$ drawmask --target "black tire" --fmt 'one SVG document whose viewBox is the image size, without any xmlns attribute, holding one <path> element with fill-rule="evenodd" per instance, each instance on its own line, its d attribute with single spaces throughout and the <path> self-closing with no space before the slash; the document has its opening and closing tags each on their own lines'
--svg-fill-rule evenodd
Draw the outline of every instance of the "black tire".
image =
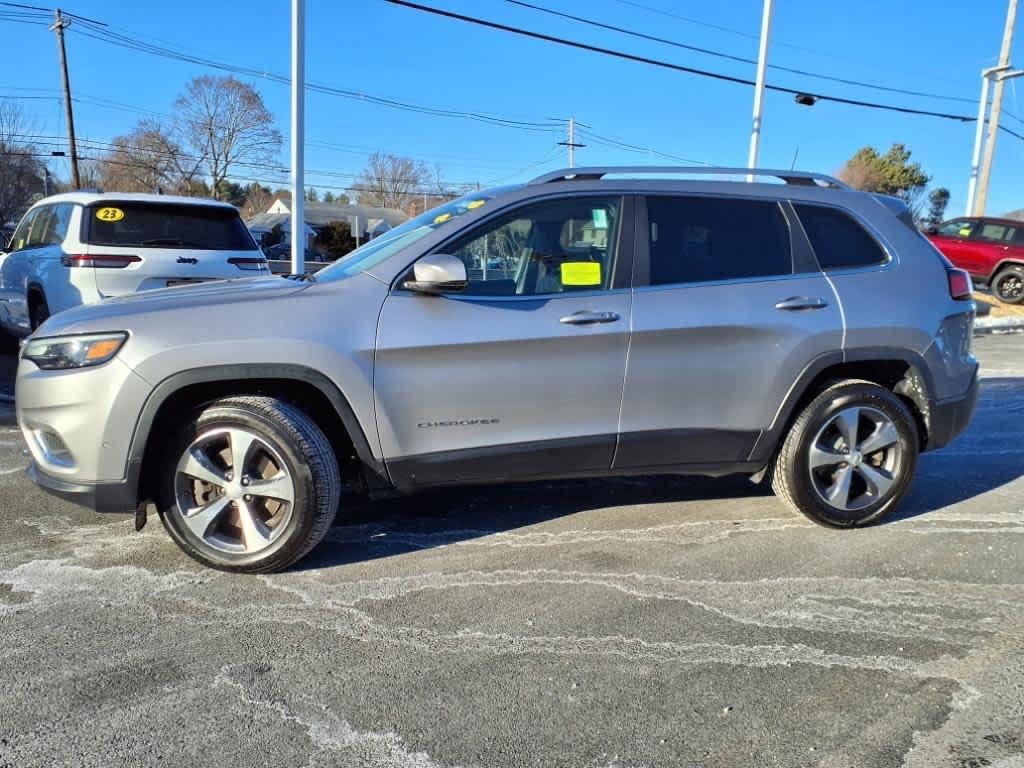
<svg viewBox="0 0 1024 768">
<path fill-rule="evenodd" d="M 991 289 L 994 295 L 1002 302 L 1012 304 L 1017 304 L 1024 300 L 1024 266 L 1012 265 L 1004 268 L 997 274 L 991 282 Z"/>
<path fill-rule="evenodd" d="M 50 317 L 50 312 L 45 296 L 34 294 L 29 297 L 29 311 L 30 328 L 33 333 Z"/>
<path fill-rule="evenodd" d="M 206 406 L 185 424 L 170 442 L 160 467 L 160 515 L 166 529 L 178 545 L 192 558 L 205 565 L 219 570 L 250 573 L 272 573 L 287 568 L 308 554 L 326 535 L 338 510 L 342 485 L 338 464 L 329 440 L 311 418 L 295 406 L 274 398 L 259 396 L 238 396 L 220 400 Z M 189 528 L 176 500 L 178 486 L 177 469 L 179 460 L 196 440 L 212 431 L 231 428 L 245 430 L 276 451 L 285 464 L 294 488 L 294 500 L 282 530 L 268 547 L 253 553 L 224 552 L 212 546 Z"/>
<path fill-rule="evenodd" d="M 831 385 L 806 406 L 793 423 L 777 455 L 772 473 L 772 488 L 781 500 L 816 523 L 829 527 L 850 528 L 868 525 L 877 521 L 897 507 L 910 487 L 916 466 L 920 443 L 917 422 L 906 404 L 892 392 L 871 382 L 856 380 L 846 380 Z M 873 502 L 871 493 L 861 497 L 868 500 L 863 507 L 855 510 L 837 508 L 827 502 L 815 484 L 829 475 L 829 468 L 812 471 L 810 457 L 812 444 L 839 413 L 853 407 L 866 408 L 868 413 L 879 412 L 890 420 L 896 431 L 897 439 L 891 444 L 899 450 L 891 455 L 896 459 L 892 474 L 892 485 Z M 863 463 L 870 469 L 878 469 L 868 462 L 878 460 L 882 452 L 863 457 Z M 861 456 L 858 452 L 856 462 L 862 464 Z M 863 490 L 869 490 L 861 479 Z"/>
</svg>

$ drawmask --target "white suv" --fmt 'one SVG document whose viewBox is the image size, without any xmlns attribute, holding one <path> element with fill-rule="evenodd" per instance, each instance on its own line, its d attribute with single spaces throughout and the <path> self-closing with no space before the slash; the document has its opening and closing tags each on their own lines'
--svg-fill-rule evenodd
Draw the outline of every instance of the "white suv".
<svg viewBox="0 0 1024 768">
<path fill-rule="evenodd" d="M 138 194 L 107 194 L 75 192 L 48 197 L 34 205 L 22 219 L 0 261 L 0 328 L 17 336 L 27 336 L 51 315 L 73 307 L 131 293 L 182 284 L 269 273 L 267 263 L 233 205 L 204 199 Z"/>
</svg>

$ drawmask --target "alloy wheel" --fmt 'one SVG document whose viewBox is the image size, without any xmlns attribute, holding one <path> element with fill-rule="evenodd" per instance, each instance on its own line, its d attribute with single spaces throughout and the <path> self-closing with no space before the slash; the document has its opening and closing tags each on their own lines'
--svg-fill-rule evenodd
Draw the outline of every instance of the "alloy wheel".
<svg viewBox="0 0 1024 768">
<path fill-rule="evenodd" d="M 208 431 L 196 438 L 183 453 L 176 467 L 175 486 L 176 511 L 193 534 L 209 546 L 221 552 L 239 554 L 251 554 L 270 547 L 285 529 L 292 515 L 295 497 L 295 483 L 280 453 L 264 439 L 249 430 L 233 427 Z"/>
<path fill-rule="evenodd" d="M 831 416 L 812 441 L 808 450 L 809 468 L 813 487 L 819 498 L 831 507 L 842 512 L 855 512 L 881 501 L 898 482 L 904 464 L 899 433 L 893 421 L 879 409 L 868 407 L 848 407 Z"/>
<path fill-rule="evenodd" d="M 1010 274 L 999 281 L 997 288 L 997 292 L 1000 298 L 1010 302 L 1014 302 L 1021 298 L 1024 293 L 1024 280 L 1018 274 Z"/>
</svg>

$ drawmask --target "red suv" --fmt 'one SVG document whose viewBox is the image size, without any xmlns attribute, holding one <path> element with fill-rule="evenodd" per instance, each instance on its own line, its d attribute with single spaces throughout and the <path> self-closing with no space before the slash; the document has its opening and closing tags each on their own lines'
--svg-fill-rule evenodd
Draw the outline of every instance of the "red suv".
<svg viewBox="0 0 1024 768">
<path fill-rule="evenodd" d="M 987 283 L 994 294 L 1001 300 L 1008 303 L 1020 303 L 1024 298 L 1024 221 L 1009 219 L 964 217 L 942 223 L 939 227 L 930 229 L 927 234 L 935 246 L 957 267 L 967 271 L 977 281 Z"/>
</svg>

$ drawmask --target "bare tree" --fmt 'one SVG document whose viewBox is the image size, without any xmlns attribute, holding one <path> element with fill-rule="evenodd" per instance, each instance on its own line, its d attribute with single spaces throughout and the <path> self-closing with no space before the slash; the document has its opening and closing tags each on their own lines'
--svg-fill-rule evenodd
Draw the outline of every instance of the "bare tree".
<svg viewBox="0 0 1024 768">
<path fill-rule="evenodd" d="M 24 112 L 21 106 L 11 101 L 0 100 L 0 225 L 15 219 L 32 201 L 33 197 L 41 194 L 43 190 L 43 176 L 45 166 L 38 154 L 38 149 L 26 138 L 38 133 L 38 127 Z"/>
<path fill-rule="evenodd" d="M 248 219 L 258 214 L 267 212 L 273 201 L 273 195 L 270 189 L 254 182 L 249 185 L 246 189 L 246 193 L 245 200 L 242 207 L 242 214 L 243 218 Z"/>
<path fill-rule="evenodd" d="M 233 77 L 203 76 L 188 82 L 185 92 L 175 103 L 182 133 L 193 155 L 202 159 L 214 190 L 220 190 L 233 167 L 241 163 L 273 162 L 282 145 L 281 133 L 274 127 L 273 117 L 265 105 L 259 93 L 251 86 Z"/>
<path fill-rule="evenodd" d="M 370 156 L 367 166 L 358 177 L 354 189 L 358 202 L 364 204 L 405 210 L 415 206 L 416 197 L 421 196 L 424 188 L 431 180 L 430 172 L 423 162 L 387 153 L 377 152 Z"/>
<path fill-rule="evenodd" d="M 158 190 L 183 194 L 191 191 L 200 171 L 202 158 L 188 155 L 177 140 L 163 127 L 154 121 L 142 120 L 130 134 L 116 137 L 113 141 L 114 148 L 100 160 L 98 170 L 102 187 L 108 191 L 131 192 L 152 192 Z"/>
</svg>

